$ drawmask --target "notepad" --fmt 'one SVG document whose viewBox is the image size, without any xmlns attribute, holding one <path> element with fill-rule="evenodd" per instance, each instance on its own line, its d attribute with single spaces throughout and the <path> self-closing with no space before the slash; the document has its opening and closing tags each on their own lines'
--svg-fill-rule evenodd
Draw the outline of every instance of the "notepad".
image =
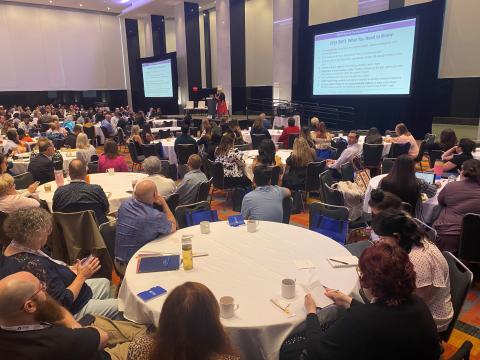
<svg viewBox="0 0 480 360">
<path fill-rule="evenodd" d="M 332 257 L 326 259 L 332 267 L 335 268 L 354 267 L 358 265 L 358 257 L 354 256 L 340 256 L 336 257 Z"/>
<path fill-rule="evenodd" d="M 233 216 L 229 216 L 228 218 L 228 222 L 230 226 L 235 227 L 240 226 L 238 225 L 243 225 L 245 224 L 244 219 L 242 216 L 243 215 L 235 215 Z"/>
<path fill-rule="evenodd" d="M 300 285 L 306 293 L 311 295 L 316 304 L 318 308 L 323 308 L 334 303 L 332 299 L 328 298 L 325 294 L 325 287 L 321 282 L 317 280 L 308 286 L 301 284 Z"/>
<path fill-rule="evenodd" d="M 145 302 L 162 295 L 166 293 L 167 291 L 163 288 L 159 286 L 156 286 L 149 289 L 150 290 L 143 291 L 137 294 L 144 302 L 145 300 Z"/>
<path fill-rule="evenodd" d="M 137 265 L 137 273 L 141 273 L 158 272 L 178 270 L 180 265 L 180 257 L 177 253 L 177 255 L 155 256 L 144 256 L 139 258 Z"/>
</svg>

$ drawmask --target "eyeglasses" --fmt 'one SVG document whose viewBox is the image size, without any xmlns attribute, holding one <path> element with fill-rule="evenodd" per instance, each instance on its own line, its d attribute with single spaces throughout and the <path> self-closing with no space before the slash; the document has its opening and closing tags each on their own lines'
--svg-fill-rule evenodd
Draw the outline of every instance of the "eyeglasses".
<svg viewBox="0 0 480 360">
<path fill-rule="evenodd" d="M 41 282 L 40 280 L 39 285 L 39 287 L 29 298 L 25 300 L 20 308 L 20 310 L 23 310 L 26 303 L 31 300 L 39 293 L 46 290 L 46 286 L 45 282 Z"/>
</svg>

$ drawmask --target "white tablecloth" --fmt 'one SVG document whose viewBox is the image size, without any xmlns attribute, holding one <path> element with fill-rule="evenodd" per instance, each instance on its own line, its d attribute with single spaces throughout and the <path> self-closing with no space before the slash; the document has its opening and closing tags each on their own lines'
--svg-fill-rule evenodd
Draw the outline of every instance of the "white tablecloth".
<svg viewBox="0 0 480 360">
<path fill-rule="evenodd" d="M 117 172 L 112 175 L 108 175 L 107 173 L 94 174 L 90 174 L 90 183 L 100 185 L 107 195 L 109 202 L 109 208 L 110 212 L 115 212 L 120 207 L 121 203 L 132 196 L 131 192 L 126 192 L 132 190 L 132 180 L 140 180 L 147 176 L 147 174 L 126 172 Z M 39 186 L 38 191 L 40 199 L 46 200 L 50 209 L 52 209 L 53 196 L 55 191 L 57 188 L 55 181 L 48 183 L 52 186 L 52 191 L 47 193 L 44 189 L 44 185 Z M 66 185 L 69 183 L 69 178 L 64 179 Z"/>
<path fill-rule="evenodd" d="M 151 129 L 152 133 L 157 133 L 161 130 L 165 131 L 166 130 L 170 130 L 172 133 L 176 131 L 181 131 L 181 127 L 171 126 L 173 127 L 163 127 L 153 128 Z"/>
<path fill-rule="evenodd" d="M 475 159 L 480 160 L 480 148 L 478 149 L 476 149 L 472 154 L 474 158 Z"/>
<path fill-rule="evenodd" d="M 258 155 L 258 150 L 249 150 L 242 153 L 244 153 L 243 157 L 246 165 L 245 168 L 245 172 L 247 176 L 250 180 L 253 180 L 253 171 L 252 164 L 253 166 L 253 161 Z M 276 152 L 276 155 L 280 156 L 282 163 L 282 168 L 283 172 L 284 172 L 286 164 L 286 160 L 290 155 L 292 151 L 293 150 L 281 149 Z"/>
<path fill-rule="evenodd" d="M 235 344 L 242 352 L 242 359 L 254 360 L 259 359 L 277 359 L 281 344 L 293 329 L 304 321 L 306 314 L 304 307 L 304 292 L 298 284 L 320 280 L 323 285 L 340 290 L 348 294 L 354 289 L 358 279 L 355 268 L 334 269 L 326 262 L 326 257 L 350 255 L 348 251 L 338 243 L 320 234 L 296 226 L 278 223 L 260 222 L 259 229 L 256 233 L 247 233 L 246 226 L 230 227 L 227 222 L 211 223 L 211 234 L 202 235 L 198 226 L 183 229 L 145 245 L 140 251 L 153 251 L 169 253 L 181 253 L 181 234 L 193 234 L 193 252 L 207 252 L 209 256 L 194 258 L 194 268 L 190 271 L 183 270 L 166 272 L 136 274 L 137 261 L 134 256 L 128 265 L 124 280 L 119 291 L 119 308 L 126 318 L 141 323 L 152 323 L 157 324 L 166 295 L 156 298 L 145 303 L 135 294 L 158 285 L 170 292 L 177 286 L 188 280 L 205 284 L 213 293 L 217 299 L 225 295 L 233 296 L 239 308 L 232 319 L 221 319 Z M 297 315 L 289 318 L 271 303 L 269 299 L 280 296 L 281 282 L 282 278 L 292 278 L 297 280 L 296 297 L 291 300 L 290 309 Z M 311 260 L 317 269 L 303 270 L 296 270 L 294 260 Z"/>
<path fill-rule="evenodd" d="M 271 136 L 273 142 L 278 142 L 278 139 L 281 135 L 283 131 L 284 130 L 278 130 L 270 129 L 268 130 Z M 250 130 L 242 130 L 242 136 L 244 141 L 249 144 L 252 142 L 250 132 Z"/>
<path fill-rule="evenodd" d="M 22 173 L 27 172 L 31 154 L 31 152 L 20 154 L 21 158 L 11 161 L 13 162 L 12 173 L 17 175 Z M 72 160 L 76 158 L 76 151 L 60 151 L 63 158 L 63 169 L 68 169 L 69 164 Z"/>
<path fill-rule="evenodd" d="M 421 217 L 424 219 L 419 219 L 430 225 L 434 222 L 439 215 L 441 208 L 438 202 L 437 197 L 439 193 L 443 188 L 448 181 L 447 179 L 443 179 L 440 181 L 441 187 L 437 189 L 436 195 L 428 199 L 422 203 L 422 212 Z M 363 207 L 363 211 L 367 213 L 371 213 L 371 209 L 368 205 L 370 198 L 370 194 L 372 190 L 378 188 L 380 181 L 388 174 L 383 174 L 371 178 L 365 194 L 364 202 Z"/>
<path fill-rule="evenodd" d="M 170 122 L 172 122 L 172 126 L 175 127 L 177 127 L 177 120 L 175 119 L 156 119 L 152 120 L 149 121 L 152 121 L 155 126 L 161 126 L 163 125 L 165 121 Z"/>
<path fill-rule="evenodd" d="M 164 154 L 168 159 L 171 164 L 177 164 L 177 157 L 174 148 L 175 140 L 177 139 L 173 138 L 169 138 L 165 139 L 157 140 L 152 141 L 153 144 L 161 142 Z M 198 140 L 198 137 L 193 139 Z"/>
<path fill-rule="evenodd" d="M 103 131 L 101 129 L 101 123 L 98 123 L 94 125 L 95 136 L 101 137 L 100 138 L 100 144 L 104 144 L 105 142 L 105 137 Z"/>
<path fill-rule="evenodd" d="M 274 119 L 273 126 L 277 126 L 277 127 L 281 126 L 286 127 L 288 126 L 288 118 L 290 117 L 285 117 L 275 116 Z M 300 120 L 300 116 L 298 115 L 293 116 L 293 117 L 295 120 L 295 125 L 299 127 L 300 129 L 301 125 Z"/>
</svg>

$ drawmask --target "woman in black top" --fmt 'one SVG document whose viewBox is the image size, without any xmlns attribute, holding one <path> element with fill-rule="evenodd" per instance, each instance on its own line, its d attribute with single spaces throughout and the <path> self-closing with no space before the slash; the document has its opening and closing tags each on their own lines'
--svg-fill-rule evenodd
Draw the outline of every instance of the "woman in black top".
<svg viewBox="0 0 480 360">
<path fill-rule="evenodd" d="M 458 146 L 455 146 L 445 152 L 442 156 L 442 160 L 446 161 L 443 167 L 443 172 L 457 172 L 461 170 L 461 167 L 464 161 L 473 159 L 472 152 L 475 150 L 476 146 L 475 142 L 467 138 L 462 138 L 459 142 Z"/>
<path fill-rule="evenodd" d="M 253 135 L 265 135 L 266 140 L 267 139 L 271 139 L 271 136 L 268 130 L 263 126 L 263 122 L 261 117 L 258 117 L 254 122 L 254 123 L 250 131 L 250 134 L 253 139 Z"/>
<path fill-rule="evenodd" d="M 425 303 L 413 294 L 415 287 L 415 271 L 407 253 L 397 245 L 384 242 L 379 242 L 364 251 L 359 260 L 358 272 L 360 284 L 371 303 L 363 304 L 337 290 L 326 289 L 325 295 L 333 300 L 337 306 L 347 309 L 327 330 L 323 331 L 316 313 L 317 307 L 311 295 L 305 295 L 305 307 L 307 312 L 305 337 L 308 358 L 313 360 L 369 359 L 428 360 L 439 359 L 441 351 L 437 330 L 431 314 Z"/>
<path fill-rule="evenodd" d="M 425 152 L 431 150 L 437 150 L 446 151 L 457 145 L 458 141 L 455 131 L 450 128 L 442 130 L 440 137 L 440 141 L 432 143 L 428 143 L 422 142 L 420 146 L 419 153 L 416 161 L 421 161 Z"/>
</svg>

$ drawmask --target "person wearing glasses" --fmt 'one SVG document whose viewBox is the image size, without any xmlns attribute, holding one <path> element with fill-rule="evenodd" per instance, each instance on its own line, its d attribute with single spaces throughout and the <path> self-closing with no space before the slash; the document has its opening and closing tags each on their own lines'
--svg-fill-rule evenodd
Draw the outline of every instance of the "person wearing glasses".
<svg viewBox="0 0 480 360">
<path fill-rule="evenodd" d="M 338 319 L 326 328 L 327 323 L 320 324 L 325 308 L 317 314 L 317 307 L 311 295 L 305 295 L 305 308 L 307 313 L 304 337 L 304 349 L 308 354 L 308 359 L 423 359 L 439 359 L 441 351 L 437 330 L 431 314 L 423 301 L 414 295 L 415 285 L 415 271 L 407 253 L 397 245 L 384 242 L 379 242 L 368 248 L 360 256 L 358 270 L 360 284 L 371 303 L 362 304 L 338 290 L 326 289 L 325 295 L 332 299 L 336 306 L 344 310 Z"/>
</svg>

